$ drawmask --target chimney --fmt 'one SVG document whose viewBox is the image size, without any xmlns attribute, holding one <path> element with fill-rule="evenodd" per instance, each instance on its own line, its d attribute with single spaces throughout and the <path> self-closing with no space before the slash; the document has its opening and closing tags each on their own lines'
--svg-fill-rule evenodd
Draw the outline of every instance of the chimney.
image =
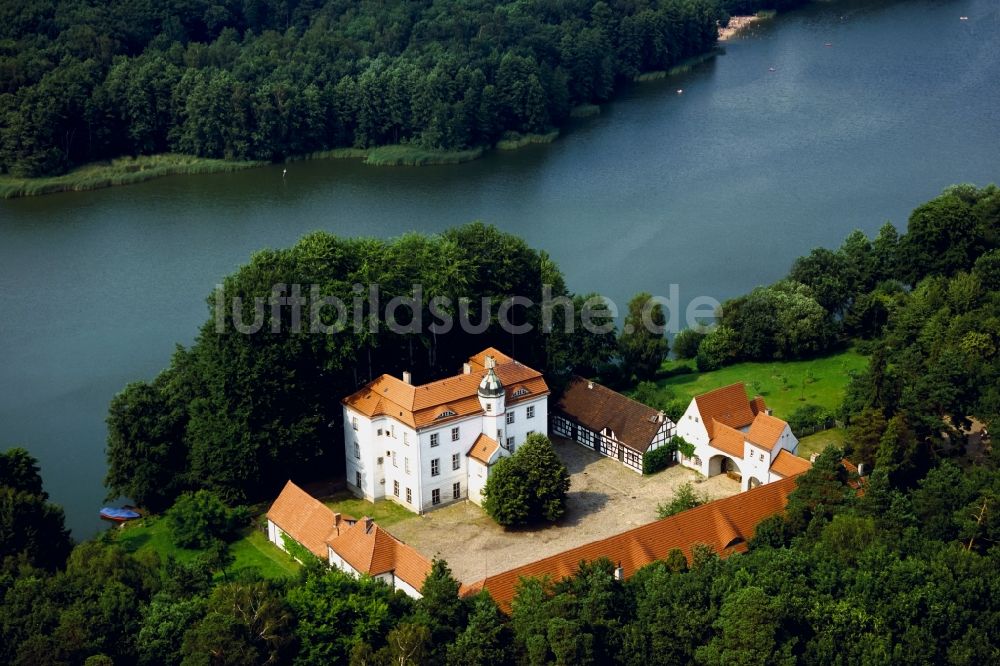
<svg viewBox="0 0 1000 666">
<path fill-rule="evenodd" d="M 614 579 L 618 581 L 623 581 L 623 568 L 621 562 L 619 561 L 614 571 Z"/>
<path fill-rule="evenodd" d="M 594 388 L 594 384 L 593 381 L 588 381 L 587 389 L 592 389 Z"/>
<path fill-rule="evenodd" d="M 866 476 L 867 472 L 866 466 L 865 463 L 859 463 L 857 467 L 859 476 L 862 477 Z"/>
<path fill-rule="evenodd" d="M 410 371 L 404 371 L 402 374 L 402 381 L 407 384 L 412 384 L 412 376 Z"/>
<path fill-rule="evenodd" d="M 371 531 L 373 524 L 373 519 L 369 517 L 365 517 L 364 520 L 365 526 L 365 530 L 366 534 L 371 532 Z"/>
<path fill-rule="evenodd" d="M 661 410 L 661 411 L 658 412 L 657 419 L 658 417 L 658 422 L 662 423 L 664 422 L 666 417 L 665 412 Z"/>
<path fill-rule="evenodd" d="M 341 513 L 335 511 L 334 516 L 334 524 L 339 527 L 341 520 Z"/>
<path fill-rule="evenodd" d="M 810 456 L 810 463 L 815 463 L 815 462 L 818 457 L 818 453 L 812 453 Z"/>
<path fill-rule="evenodd" d="M 485 368 L 489 370 L 490 369 L 494 369 L 496 366 L 496 359 L 491 355 L 485 358 Z"/>
<path fill-rule="evenodd" d="M 467 362 L 463 364 L 463 374 L 471 374 L 471 367 L 470 363 Z"/>
</svg>

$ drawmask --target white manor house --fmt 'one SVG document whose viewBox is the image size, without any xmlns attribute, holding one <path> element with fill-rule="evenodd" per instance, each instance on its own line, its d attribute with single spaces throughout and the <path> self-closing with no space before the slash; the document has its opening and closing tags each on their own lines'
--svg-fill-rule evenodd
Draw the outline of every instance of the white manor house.
<svg viewBox="0 0 1000 666">
<path fill-rule="evenodd" d="M 470 358 L 458 375 L 415 387 L 408 372 L 399 378 L 384 374 L 343 400 L 347 484 L 351 491 L 367 500 L 390 499 L 417 513 L 465 498 L 481 505 L 481 493 L 494 462 L 516 450 L 532 432 L 547 435 L 549 389 L 541 373 L 520 363 L 491 347 Z"/>
</svg>

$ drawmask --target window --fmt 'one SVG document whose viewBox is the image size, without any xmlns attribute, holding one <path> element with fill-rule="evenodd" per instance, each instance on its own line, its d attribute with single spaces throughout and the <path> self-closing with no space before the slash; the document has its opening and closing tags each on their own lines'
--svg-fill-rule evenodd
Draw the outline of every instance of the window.
<svg viewBox="0 0 1000 666">
<path fill-rule="evenodd" d="M 524 387 L 520 387 L 514 391 L 512 395 L 513 398 L 518 398 L 528 394 L 530 392 Z"/>
<path fill-rule="evenodd" d="M 355 481 L 356 481 L 355 485 L 360 488 L 362 484 L 362 476 L 360 471 L 356 471 Z"/>
<path fill-rule="evenodd" d="M 440 489 L 432 489 L 432 505 L 437 505 L 441 503 L 440 494 Z"/>
<path fill-rule="evenodd" d="M 458 426 L 451 428 L 451 440 L 454 441 L 458 441 L 460 437 L 460 431 Z"/>
<path fill-rule="evenodd" d="M 352 429 L 356 432 L 359 428 L 359 426 L 357 417 L 352 417 L 351 424 L 352 422 Z"/>
<path fill-rule="evenodd" d="M 486 412 L 492 412 L 492 403 L 488 403 L 490 402 L 486 403 Z"/>
<path fill-rule="evenodd" d="M 440 472 L 440 464 L 439 459 L 431 459 L 431 476 L 438 476 Z"/>
<path fill-rule="evenodd" d="M 411 473 L 410 472 L 410 466 L 408 457 L 404 457 L 404 472 L 407 474 Z"/>
<path fill-rule="evenodd" d="M 460 454 L 455 452 L 452 456 L 452 470 L 459 470 L 461 465 L 460 464 Z"/>
<path fill-rule="evenodd" d="M 461 499 L 461 482 L 457 482 L 453 484 L 453 499 Z"/>
<path fill-rule="evenodd" d="M 406 502 L 412 504 L 412 493 L 410 488 L 406 488 L 406 493 L 405 491 L 406 497 Z"/>
<path fill-rule="evenodd" d="M 393 451 L 391 457 L 393 466 L 398 468 L 397 456 L 395 451 Z"/>
<path fill-rule="evenodd" d="M 377 435 L 379 436 L 382 436 L 383 434 L 383 429 L 379 428 L 377 431 Z"/>
<path fill-rule="evenodd" d="M 438 446 L 439 442 L 439 435 L 438 433 L 434 433 L 430 435 L 430 447 L 434 447 Z"/>
<path fill-rule="evenodd" d="M 399 497 L 399 492 L 400 488 L 398 480 L 394 480 L 393 483 L 393 492 L 395 497 Z"/>
<path fill-rule="evenodd" d="M 404 431 L 403 436 L 403 441 L 404 445 L 408 445 L 409 443 L 408 432 Z"/>
<path fill-rule="evenodd" d="M 360 454 L 360 448 L 359 444 L 356 440 L 354 443 L 354 455 L 356 459 L 360 459 L 361 455 Z"/>
<path fill-rule="evenodd" d="M 764 453 L 760 454 L 759 459 L 762 463 L 764 460 Z"/>
<path fill-rule="evenodd" d="M 535 417 L 535 405 L 531 405 L 526 408 L 526 418 L 530 419 Z"/>
<path fill-rule="evenodd" d="M 507 412 L 506 417 L 506 422 L 507 424 L 511 424 L 515 422 L 515 415 L 513 410 Z"/>
<path fill-rule="evenodd" d="M 513 450 L 515 443 L 515 438 L 512 436 L 507 438 L 506 443 L 506 448 L 509 450 Z"/>
<path fill-rule="evenodd" d="M 394 424 L 390 426 L 389 433 L 391 437 L 395 438 L 396 437 Z"/>
</svg>

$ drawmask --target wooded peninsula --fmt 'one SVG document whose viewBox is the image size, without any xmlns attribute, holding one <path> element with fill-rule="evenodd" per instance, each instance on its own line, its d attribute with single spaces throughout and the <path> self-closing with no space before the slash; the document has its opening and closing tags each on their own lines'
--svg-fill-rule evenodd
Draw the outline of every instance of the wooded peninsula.
<svg viewBox="0 0 1000 666">
<path fill-rule="evenodd" d="M 573 108 L 609 100 L 619 85 L 649 71 L 663 71 L 712 49 L 730 14 L 798 5 L 802 0 L 680 0 L 528 2 L 477 0 L 358 2 L 347 0 L 196 0 L 89 2 L 82 0 L 16 0 L 0 6 L 0 173 L 17 180 L 59 175 L 81 165 L 118 158 L 170 154 L 237 162 L 270 161 L 341 149 L 387 149 L 371 158 L 380 163 L 420 163 L 465 160 L 502 140 L 513 146 L 549 135 L 569 118 Z M 172 173 L 236 167 L 188 160 L 151 164 Z M 127 183 L 146 163 L 121 161 L 110 176 Z"/>
</svg>

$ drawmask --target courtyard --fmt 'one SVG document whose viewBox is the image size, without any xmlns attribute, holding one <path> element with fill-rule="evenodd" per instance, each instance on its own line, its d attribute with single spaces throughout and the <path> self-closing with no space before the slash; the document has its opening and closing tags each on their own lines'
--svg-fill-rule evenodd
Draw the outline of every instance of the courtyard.
<svg viewBox="0 0 1000 666">
<path fill-rule="evenodd" d="M 476 505 L 468 501 L 452 504 L 420 516 L 415 516 L 397 522 L 390 527 L 390 532 L 429 558 L 435 557 L 446 560 L 457 579 L 469 583 L 595 540 L 602 539 L 657 519 L 656 506 L 669 500 L 679 486 L 686 482 L 694 482 L 696 490 L 714 500 L 739 493 L 739 484 L 723 475 L 704 480 L 695 472 L 676 465 L 649 477 L 639 475 L 618 462 L 599 455 L 576 443 L 554 437 L 552 441 L 558 454 L 571 474 L 571 485 L 567 500 L 567 515 L 556 525 L 535 529 L 507 531 L 497 525 Z"/>
</svg>

